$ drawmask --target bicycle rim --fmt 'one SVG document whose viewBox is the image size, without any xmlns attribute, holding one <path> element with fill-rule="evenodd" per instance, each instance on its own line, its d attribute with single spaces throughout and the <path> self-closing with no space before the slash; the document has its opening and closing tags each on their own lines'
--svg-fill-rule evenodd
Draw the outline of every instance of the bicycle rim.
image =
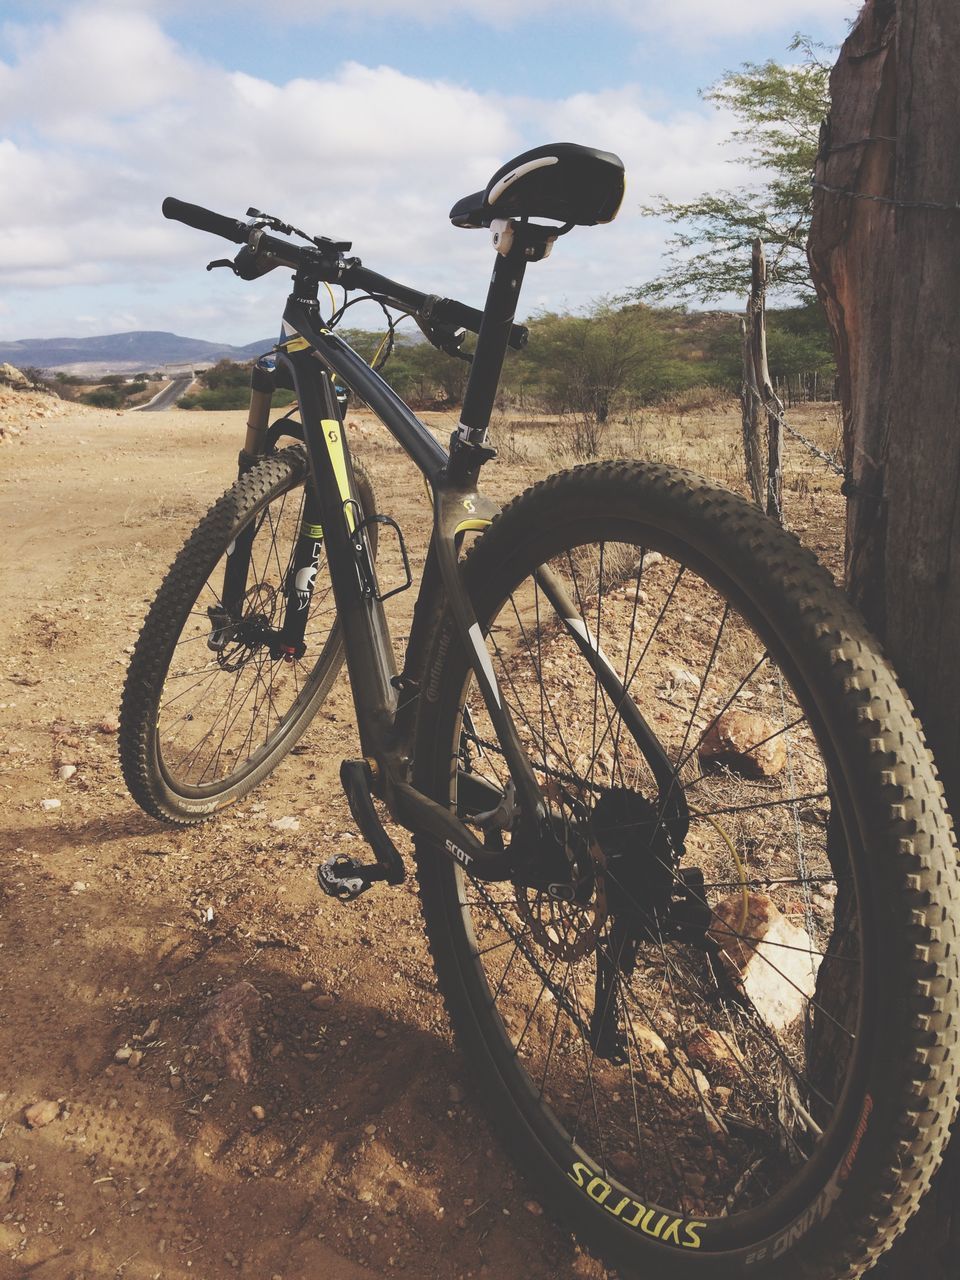
<svg viewBox="0 0 960 1280">
<path fill-rule="evenodd" d="M 529 572 L 511 586 L 483 621 L 494 670 L 559 832 L 579 831 L 594 885 L 585 902 L 567 905 L 534 890 L 472 882 L 457 868 L 449 867 L 447 903 L 466 987 L 497 1070 L 542 1145 L 569 1179 L 620 1231 L 685 1252 L 736 1253 L 789 1224 L 811 1206 L 862 1115 L 863 1026 L 874 995 L 864 956 L 874 940 L 860 909 L 857 823 L 849 788 L 816 712 L 816 699 L 763 615 L 707 561 L 661 536 L 627 536 L 622 521 L 592 521 L 606 532 L 543 557 L 564 581 L 581 617 L 666 749 L 691 816 L 682 852 L 670 845 L 651 765 Z M 502 791 L 508 775 L 490 723 L 468 679 L 452 716 L 452 759 Z"/>
<path fill-rule="evenodd" d="M 286 590 L 303 513 L 304 491 L 300 476 L 258 505 L 237 529 L 200 584 L 170 656 L 157 715 L 156 737 L 158 765 L 166 783 L 175 793 L 198 798 L 223 792 L 253 772 L 270 756 L 306 713 L 338 641 L 332 588 L 321 552 L 313 582 L 302 658 L 274 658 L 259 633 L 280 630 L 286 609 Z M 225 566 L 239 539 L 251 535 L 249 567 L 241 612 L 219 630 Z"/>
</svg>

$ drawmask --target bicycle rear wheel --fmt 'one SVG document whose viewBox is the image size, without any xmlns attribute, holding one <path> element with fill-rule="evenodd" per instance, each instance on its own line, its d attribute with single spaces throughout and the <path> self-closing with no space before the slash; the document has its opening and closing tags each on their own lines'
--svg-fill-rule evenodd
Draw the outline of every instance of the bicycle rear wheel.
<svg viewBox="0 0 960 1280">
<path fill-rule="evenodd" d="M 274 768 L 307 728 L 333 683 L 344 656 L 331 585 L 322 552 L 313 581 L 302 656 L 293 660 L 273 657 L 264 636 L 281 628 L 286 604 L 286 590 L 303 515 L 307 460 L 302 447 L 294 446 L 267 457 L 237 481 L 203 518 L 173 563 L 146 618 L 130 663 L 121 705 L 119 747 L 124 778 L 133 798 L 152 816 L 181 825 L 199 822 L 251 790 Z M 240 538 L 251 545 L 241 615 L 224 625 L 222 597 L 225 567 Z M 376 500 L 366 474 L 355 464 L 358 491 L 365 514 L 373 514 Z M 376 525 L 369 527 L 375 550 Z"/>
<path fill-rule="evenodd" d="M 957 949 L 955 944 L 956 856 L 941 791 L 909 706 L 857 614 L 807 552 L 742 499 L 675 468 L 618 463 L 581 468 L 538 485 L 509 506 L 465 559 L 464 574 L 498 679 L 580 888 L 572 901 L 514 883 L 474 882 L 426 839 L 417 838 L 421 896 L 437 973 L 455 1027 L 506 1142 L 534 1183 L 534 1194 L 599 1253 L 627 1271 L 659 1276 L 768 1275 L 831 1279 L 859 1275 L 892 1241 L 918 1203 L 939 1160 L 956 1104 Z M 449 621 L 441 621 L 424 677 L 416 757 L 417 784 L 469 822 L 506 789 L 504 758 Z M 665 749 L 689 813 L 689 830 L 669 826 L 650 760 L 542 592 L 535 573 L 545 563 L 561 578 L 581 617 Z M 487 829 L 487 840 L 509 845 L 511 833 Z"/>
</svg>

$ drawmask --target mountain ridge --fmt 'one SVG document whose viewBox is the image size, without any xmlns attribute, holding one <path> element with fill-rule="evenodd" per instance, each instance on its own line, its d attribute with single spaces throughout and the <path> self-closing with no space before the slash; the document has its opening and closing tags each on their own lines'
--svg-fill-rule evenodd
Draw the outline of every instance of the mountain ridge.
<svg viewBox="0 0 960 1280">
<path fill-rule="evenodd" d="M 48 371 L 82 372 L 86 369 L 100 373 L 125 373 L 148 372 L 169 367 L 210 365 L 224 358 L 243 363 L 270 349 L 276 340 L 272 338 L 240 346 L 185 337 L 167 331 L 135 330 L 119 333 L 80 338 L 64 337 L 0 341 L 0 363 L 7 362 L 19 368 L 36 367 Z"/>
</svg>

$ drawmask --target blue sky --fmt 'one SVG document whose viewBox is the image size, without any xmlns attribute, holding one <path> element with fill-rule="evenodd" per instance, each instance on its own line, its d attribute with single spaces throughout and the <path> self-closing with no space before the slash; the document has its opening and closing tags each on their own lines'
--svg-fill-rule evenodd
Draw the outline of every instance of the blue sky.
<svg viewBox="0 0 960 1280">
<path fill-rule="evenodd" d="M 445 217 L 454 199 L 484 184 L 492 171 L 518 151 L 545 141 L 577 141 L 619 152 L 627 163 L 628 197 L 616 224 L 574 232 L 527 279 L 523 308 L 578 306 L 656 274 L 666 228 L 638 214 L 638 206 L 661 192 L 677 199 L 742 181 L 747 175 L 723 141 L 731 125 L 696 93 L 745 59 L 784 58 L 795 30 L 836 45 L 859 7 L 854 0 L 671 0 L 525 0 L 302 0 L 285 15 L 252 0 L 98 0 L 29 4 L 0 1 L 0 337 L 18 338 L 156 328 L 227 341 L 254 341 L 274 331 L 286 287 L 279 274 L 251 285 L 202 271 L 219 242 L 162 221 L 158 204 L 168 193 L 240 215 L 249 203 L 283 214 L 319 232 L 351 239 L 367 264 L 420 287 L 481 301 L 491 256 L 484 234 L 453 231 Z"/>
<path fill-rule="evenodd" d="M 301 26 L 289 15 L 261 25 L 255 41 L 251 40 L 250 23 L 181 15 L 168 25 L 185 43 L 235 68 L 279 82 L 295 77 L 315 75 L 324 63 L 349 61 L 392 66 L 412 76 L 447 79 L 479 90 L 513 94 L 521 92 L 548 98 L 564 91 L 591 92 L 637 82 L 665 103 L 689 101 L 725 67 L 784 53 L 797 24 L 788 19 L 759 31 L 740 32 L 726 40 L 717 37 L 691 42 L 681 53 L 675 41 L 639 33 L 621 18 L 600 12 L 587 17 L 575 9 L 552 18 L 542 13 L 524 20 L 521 2 L 518 19 L 507 25 L 458 14 L 417 23 L 400 17 L 339 14 Z M 821 16 L 804 24 L 804 31 L 834 42 L 842 26 Z"/>
</svg>

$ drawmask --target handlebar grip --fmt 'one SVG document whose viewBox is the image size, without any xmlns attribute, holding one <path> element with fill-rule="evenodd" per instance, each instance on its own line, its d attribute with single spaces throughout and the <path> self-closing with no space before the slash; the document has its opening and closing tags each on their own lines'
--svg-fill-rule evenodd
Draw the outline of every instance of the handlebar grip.
<svg viewBox="0 0 960 1280">
<path fill-rule="evenodd" d="M 214 212 L 199 206 L 181 201 L 173 197 L 166 197 L 162 205 L 162 213 L 166 218 L 179 221 L 189 226 L 221 237 L 238 244 L 246 244 L 250 233 L 250 224 Z"/>
</svg>

